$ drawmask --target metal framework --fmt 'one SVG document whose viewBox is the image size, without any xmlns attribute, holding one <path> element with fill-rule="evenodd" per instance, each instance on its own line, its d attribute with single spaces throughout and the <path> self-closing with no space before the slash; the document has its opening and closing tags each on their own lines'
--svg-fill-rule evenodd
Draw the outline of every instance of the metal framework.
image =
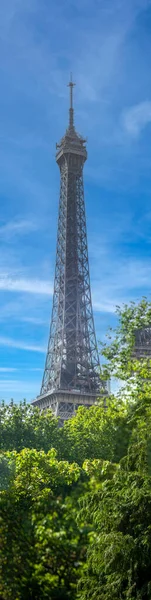
<svg viewBox="0 0 151 600">
<path fill-rule="evenodd" d="M 103 394 L 105 390 L 104 384 L 100 382 L 99 374 L 100 368 L 95 332 L 92 306 L 89 269 L 83 179 L 83 167 L 87 158 L 86 141 L 76 131 L 74 125 L 73 100 L 73 84 L 72 79 L 69 84 L 70 94 L 69 125 L 64 136 L 56 147 L 56 161 L 60 170 L 60 195 L 55 273 L 54 290 L 51 324 L 45 367 L 39 401 L 45 399 L 47 395 L 53 394 L 59 391 L 75 393 L 75 404 L 76 402 L 76 393 L 80 394 L 81 404 L 84 404 L 84 394 L 91 394 L 91 405 L 95 401 L 101 386 Z M 71 415 L 73 408 L 69 407 L 67 396 L 64 405 L 64 418 Z M 56 414 L 60 414 L 59 405 Z M 53 400 L 48 405 L 53 405 Z"/>
<path fill-rule="evenodd" d="M 134 354 L 138 359 L 141 358 L 150 358 L 151 356 L 151 326 L 147 326 L 140 329 L 135 330 L 135 341 Z"/>
</svg>

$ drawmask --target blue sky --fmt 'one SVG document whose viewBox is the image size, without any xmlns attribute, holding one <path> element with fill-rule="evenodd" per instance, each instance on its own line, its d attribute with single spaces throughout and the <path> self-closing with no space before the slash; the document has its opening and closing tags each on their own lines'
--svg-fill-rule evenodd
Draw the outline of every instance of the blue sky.
<svg viewBox="0 0 151 600">
<path fill-rule="evenodd" d="M 55 144 L 65 131 L 68 118 L 68 90 L 66 86 L 71 69 L 76 82 L 75 95 L 76 129 L 88 139 L 88 160 L 85 166 L 85 193 L 92 292 L 97 338 L 103 340 L 107 327 L 115 322 L 115 305 L 146 295 L 150 298 L 151 286 L 151 34 L 151 0 L 45 0 L 5 0 L 0 7 L 0 76 L 1 82 L 0 105 L 0 321 L 0 399 L 5 398 L 7 402 L 12 397 L 17 401 L 25 397 L 30 400 L 39 393 L 48 339 L 53 287 L 59 190 L 59 171 L 55 161 Z"/>
</svg>

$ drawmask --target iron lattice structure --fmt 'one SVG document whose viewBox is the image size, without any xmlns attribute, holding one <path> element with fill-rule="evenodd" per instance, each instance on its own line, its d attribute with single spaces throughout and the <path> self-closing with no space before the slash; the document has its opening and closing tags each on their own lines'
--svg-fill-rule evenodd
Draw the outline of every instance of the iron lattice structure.
<svg viewBox="0 0 151 600">
<path fill-rule="evenodd" d="M 137 359 L 142 358 L 150 358 L 151 356 L 151 326 L 147 326 L 140 329 L 135 330 L 135 338 L 134 355 L 135 355 Z"/>
<path fill-rule="evenodd" d="M 69 402 L 70 391 L 75 394 L 75 402 L 83 404 L 86 396 L 88 404 L 93 404 L 100 390 L 101 384 L 99 375 L 100 369 L 92 307 L 88 255 L 84 194 L 83 177 L 83 167 L 87 158 L 86 141 L 76 131 L 74 125 L 73 100 L 73 84 L 71 80 L 69 84 L 70 92 L 69 125 L 64 136 L 56 147 L 56 161 L 60 170 L 60 195 L 55 273 L 54 290 L 51 324 L 45 367 L 39 400 L 35 401 L 38 405 L 40 398 L 44 401 L 42 407 L 47 406 L 45 399 L 51 394 L 67 391 L 68 405 L 63 400 L 65 413 L 63 418 L 70 416 L 73 411 L 73 399 Z M 59 410 L 55 409 L 57 414 L 61 414 Z M 102 389 L 104 394 L 104 386 L 102 382 Z M 49 405 L 53 405 L 52 398 Z"/>
</svg>

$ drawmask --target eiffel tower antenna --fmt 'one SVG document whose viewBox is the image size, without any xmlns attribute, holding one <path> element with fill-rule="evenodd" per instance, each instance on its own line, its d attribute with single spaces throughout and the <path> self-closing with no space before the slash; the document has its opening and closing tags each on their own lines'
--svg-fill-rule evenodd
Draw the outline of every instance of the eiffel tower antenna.
<svg viewBox="0 0 151 600">
<path fill-rule="evenodd" d="M 70 97 L 69 114 L 69 128 L 72 129 L 73 129 L 74 125 L 74 117 L 73 100 L 73 89 L 75 85 L 75 83 L 73 83 L 72 78 L 72 72 L 70 75 L 70 80 L 68 86 L 70 89 Z"/>
</svg>

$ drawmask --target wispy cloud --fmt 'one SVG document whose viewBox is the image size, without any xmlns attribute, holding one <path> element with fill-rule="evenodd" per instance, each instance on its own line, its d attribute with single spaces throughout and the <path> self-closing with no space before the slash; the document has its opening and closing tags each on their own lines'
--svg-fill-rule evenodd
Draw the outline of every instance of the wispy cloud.
<svg viewBox="0 0 151 600">
<path fill-rule="evenodd" d="M 36 390 L 38 394 L 39 388 L 39 381 L 31 381 L 31 382 L 24 380 L 20 379 L 20 380 L 16 379 L 2 380 L 1 378 L 0 383 L 0 399 L 4 398 L 8 401 L 12 398 L 20 400 L 28 395 L 31 401 L 32 396 L 36 397 Z"/>
<path fill-rule="evenodd" d="M 127 45 L 130 35 L 137 23 L 137 17 L 149 7 L 149 0 L 115 0 L 113 5 L 112 0 L 95 3 L 76 0 L 65 2 L 64 7 L 60 0 L 53 5 L 53 10 L 48 11 L 44 5 L 42 12 L 38 0 L 25 1 L 7 0 L 7 8 L 1 8 L 1 24 L 3 45 L 2 54 L 2 71 L 4 67 L 9 84 L 13 81 L 12 90 L 14 104 L 19 99 L 22 110 L 17 116 L 17 127 L 14 128 L 14 113 L 10 110 L 11 123 L 7 124 L 7 113 L 2 124 L 5 140 L 8 135 L 8 147 L 1 153 L 0 160 L 4 163 L 5 187 L 10 180 L 12 186 L 26 198 L 26 202 L 38 202 L 42 208 L 44 203 L 48 204 L 53 193 L 50 194 L 50 183 L 56 193 L 56 184 L 53 167 L 51 171 L 51 179 L 48 175 L 48 170 L 43 169 L 43 160 L 48 165 L 48 148 L 51 144 L 51 161 L 54 161 L 54 141 L 61 131 L 63 111 L 65 117 L 67 110 L 66 106 L 67 98 L 65 84 L 72 65 L 77 80 L 76 103 L 80 128 L 89 136 L 89 145 L 92 149 L 91 164 L 88 169 L 93 173 L 97 152 L 100 147 L 98 171 L 104 173 L 103 180 L 109 186 L 108 180 L 114 181 L 115 175 L 118 182 L 122 179 L 130 181 L 130 174 L 120 168 L 120 156 L 118 152 L 119 165 L 117 170 L 117 161 L 114 157 L 115 147 L 119 147 L 119 141 L 115 135 L 116 124 L 125 101 L 125 90 L 128 95 L 131 87 L 131 73 L 127 62 Z M 11 135 L 15 145 L 16 139 L 22 147 L 19 152 L 9 144 Z M 107 139 L 112 149 L 112 156 L 104 154 L 104 149 Z M 23 120 L 29 100 L 31 118 Z M 60 111 L 60 98 L 63 98 L 62 111 Z M 37 159 L 32 169 L 34 153 Z M 47 146 L 44 154 L 43 145 Z M 75 16 L 75 26 L 72 25 Z M 37 155 L 37 145 L 39 145 L 39 150 Z M 77 12 L 73 16 L 73 9 Z"/>
<path fill-rule="evenodd" d="M 12 292 L 23 292 L 31 294 L 38 294 L 42 295 L 51 296 L 53 292 L 53 284 L 52 284 L 48 281 L 43 280 L 39 279 L 25 279 L 12 277 L 6 274 L 7 275 L 4 275 L 0 276 L 0 290 Z"/>
<path fill-rule="evenodd" d="M 38 326 L 42 326 L 42 327 L 50 325 L 48 319 L 45 319 L 41 317 L 35 317 L 34 315 L 32 316 L 21 316 L 20 315 L 19 320 L 25 323 L 27 323 Z"/>
<path fill-rule="evenodd" d="M 116 246 L 109 236 L 103 244 L 102 240 L 94 245 L 92 263 L 92 296 L 94 309 L 96 312 L 107 313 L 114 313 L 117 305 L 120 305 L 131 300 L 137 301 L 143 295 L 151 296 L 151 266 L 150 261 L 146 255 L 144 258 L 128 256 L 126 251 L 125 255 L 119 252 L 118 243 Z M 100 262 L 101 264 L 101 272 L 100 269 Z"/>
<path fill-rule="evenodd" d="M 105 313 L 114 314 L 116 309 L 116 306 L 118 303 L 115 299 L 111 300 L 109 300 L 107 294 L 107 290 L 105 290 L 103 285 L 98 290 L 94 288 L 94 292 L 92 293 L 93 303 L 93 307 L 94 311 L 101 313 Z"/>
<path fill-rule="evenodd" d="M 35 217 L 31 217 L 30 219 L 15 219 L 11 221 L 9 221 L 4 224 L 0 224 L 0 240 L 10 241 L 11 238 L 15 236 L 22 236 L 38 230 L 41 224 L 36 221 Z"/>
<path fill-rule="evenodd" d="M 123 127 L 127 134 L 133 138 L 138 138 L 143 129 L 151 122 L 151 101 L 147 100 L 145 100 L 131 107 L 124 111 L 122 118 Z"/>
<path fill-rule="evenodd" d="M 28 372 L 32 371 L 30 372 L 41 372 L 44 370 L 42 368 L 38 367 L 34 367 L 30 368 L 26 367 L 26 368 L 28 371 Z"/>
<path fill-rule="evenodd" d="M 0 367 L 0 373 L 13 373 L 15 372 L 24 370 L 24 372 L 27 371 L 28 373 L 31 372 L 42 372 L 42 368 L 38 367 L 34 367 L 34 366 L 31 368 L 27 366 L 24 365 L 24 366 L 20 368 L 18 367 L 8 367 L 10 366 L 4 367 Z"/>
<path fill-rule="evenodd" d="M 17 368 L 5 367 L 0 367 L 0 373 L 8 373 L 12 372 L 12 373 L 17 371 L 18 369 Z"/>
<path fill-rule="evenodd" d="M 49 327 L 50 318 L 51 300 L 50 296 L 41 294 L 29 294 L 22 292 L 12 293 L 6 290 L 3 291 L 6 292 L 2 295 L 2 290 L 0 296 L 2 296 L 0 305 L 0 316 L 1 330 L 5 328 L 8 323 L 15 327 L 18 322 L 20 327 L 27 325 L 27 331 L 29 331 L 29 335 L 31 335 L 31 330 L 34 329 L 33 335 L 37 335 L 40 327 L 44 330 Z"/>
<path fill-rule="evenodd" d="M 46 347 L 34 344 L 27 343 L 18 339 L 13 339 L 2 336 L 0 336 L 0 346 L 8 347 L 10 348 L 14 348 L 22 350 L 40 353 L 45 353 L 46 351 Z"/>
</svg>

